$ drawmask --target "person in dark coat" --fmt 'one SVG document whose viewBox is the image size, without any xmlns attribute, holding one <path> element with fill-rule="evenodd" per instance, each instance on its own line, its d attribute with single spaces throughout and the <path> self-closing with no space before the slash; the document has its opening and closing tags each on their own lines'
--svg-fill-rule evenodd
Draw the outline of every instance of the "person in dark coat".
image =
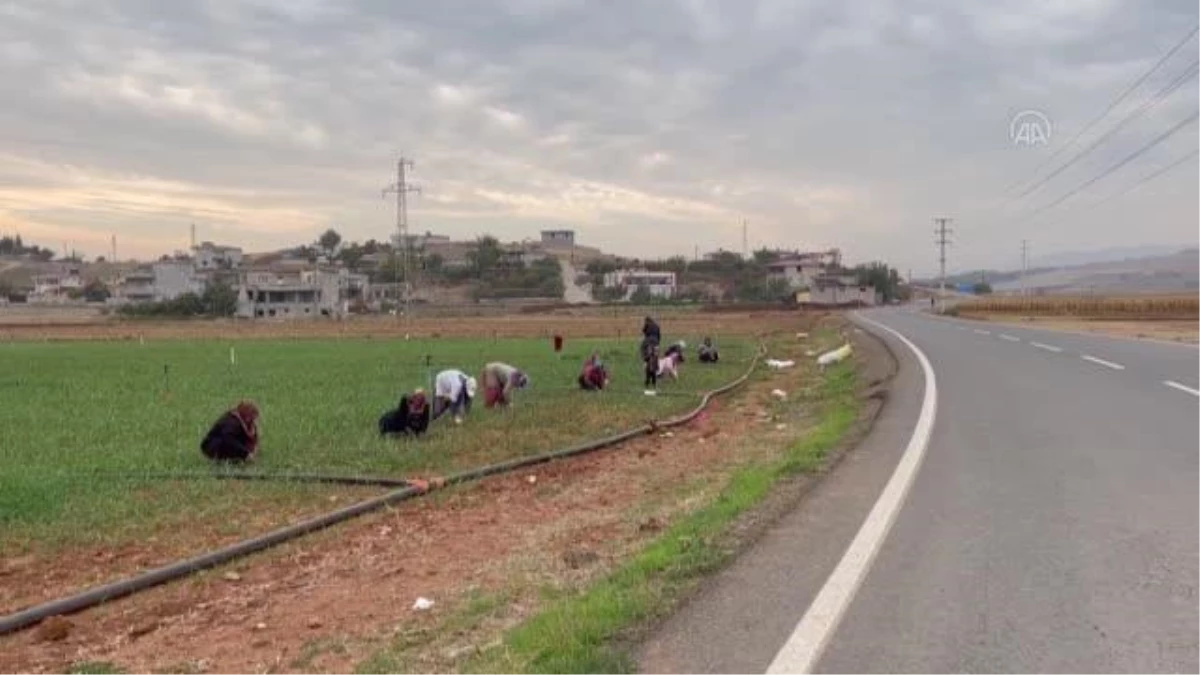
<svg viewBox="0 0 1200 675">
<path fill-rule="evenodd" d="M 578 379 L 578 382 L 581 388 L 586 391 L 596 391 L 603 390 L 607 385 L 609 376 L 606 368 L 599 358 L 598 354 L 592 354 L 585 363 L 582 371 Z"/>
<path fill-rule="evenodd" d="M 647 392 L 652 392 L 657 390 L 657 384 L 659 369 L 659 357 L 657 344 L 650 344 L 648 349 L 644 354 L 644 369 L 645 377 L 644 382 Z"/>
<path fill-rule="evenodd" d="M 703 363 L 717 363 L 719 360 L 719 354 L 717 349 L 712 343 L 712 338 L 706 336 L 703 340 L 698 351 L 698 360 Z"/>
<path fill-rule="evenodd" d="M 378 423 L 380 435 L 407 435 L 420 436 L 427 431 L 431 417 L 431 407 L 423 389 L 416 389 L 412 395 L 402 395 L 397 407 L 383 414 Z"/>
<path fill-rule="evenodd" d="M 237 406 L 223 414 L 213 425 L 201 443 L 201 451 L 209 460 L 239 462 L 254 460 L 258 447 L 258 434 L 257 421 L 259 417 L 259 410 L 252 402 L 242 401 Z"/>
<path fill-rule="evenodd" d="M 644 320 L 642 332 L 645 340 L 651 341 L 656 345 L 661 343 L 661 330 L 658 324 L 650 317 L 646 316 Z"/>
</svg>

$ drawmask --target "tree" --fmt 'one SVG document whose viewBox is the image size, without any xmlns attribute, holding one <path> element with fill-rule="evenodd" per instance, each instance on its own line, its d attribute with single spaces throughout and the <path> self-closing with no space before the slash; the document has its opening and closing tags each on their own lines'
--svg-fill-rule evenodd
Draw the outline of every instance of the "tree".
<svg viewBox="0 0 1200 675">
<path fill-rule="evenodd" d="M 639 285 L 630 296 L 630 302 L 634 304 L 648 304 L 653 300 L 653 296 L 650 291 L 649 287 L 645 285 Z"/>
<path fill-rule="evenodd" d="M 341 235 L 331 228 L 325 231 L 319 238 L 317 244 L 331 257 L 333 256 L 342 240 Z"/>
<path fill-rule="evenodd" d="M 99 302 L 104 302 L 111 297 L 111 292 L 103 282 L 98 279 L 94 279 L 85 285 L 82 289 L 81 295 L 85 301 L 94 303 Z"/>
<path fill-rule="evenodd" d="M 754 251 L 752 255 L 753 262 L 759 265 L 765 265 L 777 261 L 780 257 L 779 252 L 763 248 Z"/>
<path fill-rule="evenodd" d="M 211 281 L 206 287 L 200 298 L 203 313 L 213 316 L 232 316 L 237 312 L 238 294 L 234 288 L 226 283 L 218 281 Z"/>
<path fill-rule="evenodd" d="M 365 248 L 356 243 L 349 243 L 340 250 L 337 255 L 337 259 L 341 260 L 345 265 L 351 269 L 356 269 L 363 256 L 367 253 Z"/>
<path fill-rule="evenodd" d="M 468 257 L 478 277 L 481 278 L 498 268 L 502 255 L 502 251 L 499 241 L 490 235 L 483 235 L 477 239 L 475 248 L 468 253 Z"/>
<path fill-rule="evenodd" d="M 991 294 L 993 290 L 990 284 L 985 281 L 979 281 L 973 285 L 972 292 L 977 295 L 984 295 Z"/>
<path fill-rule="evenodd" d="M 901 281 L 898 271 L 881 262 L 874 262 L 867 265 L 861 265 L 855 268 L 855 273 L 859 284 L 872 286 L 881 296 L 884 302 L 891 302 L 899 297 Z"/>
</svg>

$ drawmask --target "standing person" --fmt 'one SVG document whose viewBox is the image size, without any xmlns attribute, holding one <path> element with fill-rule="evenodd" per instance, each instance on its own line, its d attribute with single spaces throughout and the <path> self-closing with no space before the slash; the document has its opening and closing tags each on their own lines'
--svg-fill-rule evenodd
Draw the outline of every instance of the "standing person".
<svg viewBox="0 0 1200 675">
<path fill-rule="evenodd" d="M 459 369 L 448 369 L 439 372 L 435 378 L 433 413 L 432 419 L 436 420 L 446 412 L 450 411 L 454 418 L 455 424 L 461 424 L 465 414 L 469 413 L 472 402 L 475 397 L 477 389 L 477 380 Z"/>
<path fill-rule="evenodd" d="M 578 382 L 581 388 L 586 391 L 594 391 L 603 390 L 607 385 L 609 378 L 607 370 L 597 354 L 593 353 L 585 363 L 582 371 L 578 379 Z"/>
<path fill-rule="evenodd" d="M 650 316 L 646 316 L 644 320 L 642 331 L 643 335 L 643 356 L 644 358 L 645 347 L 650 344 L 657 346 L 661 343 L 661 330 L 659 326 Z"/>
<path fill-rule="evenodd" d="M 202 441 L 201 448 L 204 455 L 211 460 L 240 462 L 254 460 L 258 446 L 258 434 L 257 421 L 259 417 L 259 410 L 253 402 L 243 401 L 225 413 L 216 421 Z"/>
<path fill-rule="evenodd" d="M 517 367 L 501 362 L 490 362 L 483 368 L 481 380 L 485 391 L 485 406 L 491 408 L 497 405 L 506 406 L 512 404 L 512 393 L 518 389 L 525 389 L 529 384 L 529 377 Z"/>
<path fill-rule="evenodd" d="M 659 357 L 657 344 L 650 344 L 644 354 L 644 369 L 645 377 L 644 381 L 645 393 L 648 395 L 654 395 L 657 391 L 657 381 L 659 369 Z"/>
</svg>

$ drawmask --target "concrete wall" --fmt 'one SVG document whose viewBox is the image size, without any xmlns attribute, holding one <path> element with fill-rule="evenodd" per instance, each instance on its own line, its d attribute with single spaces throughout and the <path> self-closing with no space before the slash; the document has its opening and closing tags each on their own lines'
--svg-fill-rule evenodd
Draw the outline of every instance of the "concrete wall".
<svg viewBox="0 0 1200 675">
<path fill-rule="evenodd" d="M 878 293 L 873 287 L 869 286 L 862 287 L 858 286 L 829 286 L 811 289 L 808 300 L 814 305 L 840 305 L 852 303 L 861 303 L 868 306 L 873 306 L 879 303 Z"/>
<path fill-rule="evenodd" d="M 178 261 L 155 263 L 153 267 L 154 281 L 154 295 L 156 300 L 161 301 L 174 299 L 188 292 L 199 294 L 204 292 L 204 281 L 196 277 L 191 262 Z"/>
</svg>

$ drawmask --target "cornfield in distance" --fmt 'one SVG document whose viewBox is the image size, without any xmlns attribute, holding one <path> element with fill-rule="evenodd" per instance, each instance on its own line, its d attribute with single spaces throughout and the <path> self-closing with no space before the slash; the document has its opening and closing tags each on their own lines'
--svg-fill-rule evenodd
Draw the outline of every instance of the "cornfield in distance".
<svg viewBox="0 0 1200 675">
<path fill-rule="evenodd" d="M 961 315 L 978 314 L 1015 314 L 1033 316 L 1065 316 L 1095 319 L 1177 320 L 1200 318 L 1200 295 L 1148 295 L 1144 296 L 1066 296 L 994 297 L 971 300 L 958 305 L 958 310 Z"/>
</svg>

